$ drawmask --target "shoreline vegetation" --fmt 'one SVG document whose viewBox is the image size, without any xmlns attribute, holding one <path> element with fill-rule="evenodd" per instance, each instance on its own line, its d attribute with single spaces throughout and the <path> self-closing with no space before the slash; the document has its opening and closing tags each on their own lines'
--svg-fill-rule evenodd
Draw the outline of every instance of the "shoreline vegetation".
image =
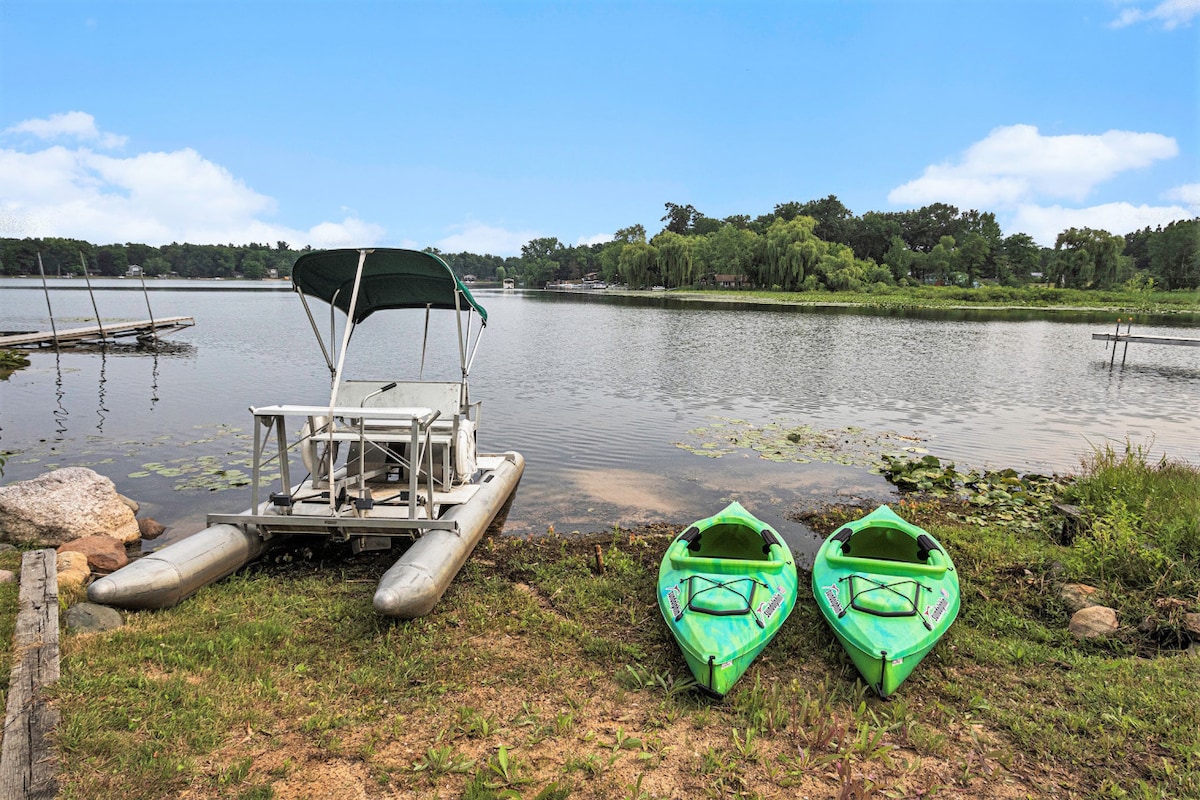
<svg viewBox="0 0 1200 800">
<path fill-rule="evenodd" d="M 810 600 L 803 596 L 777 638 L 721 703 L 690 690 L 687 667 L 658 614 L 653 585 L 664 547 L 688 520 L 600 532 L 484 540 L 432 614 L 408 623 L 376 616 L 368 600 L 379 573 L 395 555 L 350 557 L 315 544 L 289 548 L 165 611 L 128 613 L 125 627 L 104 633 L 64 635 L 62 677 L 50 690 L 63 717 L 55 735 L 64 798 L 232 798 L 367 797 L 518 798 L 831 797 L 1200 797 L 1198 634 L 1187 632 L 1200 606 L 1200 469 L 1166 460 L 1154 462 L 1131 446 L 1093 452 L 1074 478 L 962 473 L 932 457 L 889 460 L 886 473 L 905 491 L 895 510 L 935 535 L 953 555 L 963 585 L 963 615 L 891 701 L 870 695 Z M 1061 586 L 1075 582 L 1093 585 L 1118 615 L 1119 628 L 1109 636 L 1081 639 L 1066 630 L 1071 611 Z M 7 671 L 17 588 L 0 584 L 0 667 Z M 804 513 L 804 521 L 822 536 L 868 509 L 829 507 Z M 1053 502 L 1073 504 L 1080 526 L 1067 538 Z M 20 554 L 3 553 L 0 566 L 11 568 Z"/>
</svg>

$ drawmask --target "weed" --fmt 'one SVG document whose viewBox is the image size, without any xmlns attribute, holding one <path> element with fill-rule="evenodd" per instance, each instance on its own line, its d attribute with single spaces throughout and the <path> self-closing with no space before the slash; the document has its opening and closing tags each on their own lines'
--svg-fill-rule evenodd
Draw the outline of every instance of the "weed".
<svg viewBox="0 0 1200 800">
<path fill-rule="evenodd" d="M 413 772 L 424 772 L 432 778 L 436 778 L 448 774 L 469 772 L 474 766 L 474 761 L 459 757 L 453 747 L 447 746 L 436 746 L 428 748 L 424 757 L 413 765 Z"/>
</svg>

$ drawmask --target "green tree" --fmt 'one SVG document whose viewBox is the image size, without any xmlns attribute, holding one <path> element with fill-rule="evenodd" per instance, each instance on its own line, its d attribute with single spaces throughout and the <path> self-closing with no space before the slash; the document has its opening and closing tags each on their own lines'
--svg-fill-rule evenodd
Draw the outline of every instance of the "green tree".
<svg viewBox="0 0 1200 800">
<path fill-rule="evenodd" d="M 657 235 L 652 242 L 658 252 L 658 262 L 664 285 L 668 287 L 689 286 L 696 282 L 694 250 L 694 237 L 680 235 L 668 230 Z"/>
<path fill-rule="evenodd" d="M 630 289 L 640 289 L 652 285 L 652 281 L 657 277 L 657 251 L 655 247 L 644 242 L 634 242 L 624 246 L 620 252 L 618 265 L 619 273 Z"/>
<path fill-rule="evenodd" d="M 1167 290 L 1200 288 L 1200 218 L 1173 222 L 1152 237 L 1148 243 L 1149 261 L 1149 270 L 1158 282 Z"/>
</svg>

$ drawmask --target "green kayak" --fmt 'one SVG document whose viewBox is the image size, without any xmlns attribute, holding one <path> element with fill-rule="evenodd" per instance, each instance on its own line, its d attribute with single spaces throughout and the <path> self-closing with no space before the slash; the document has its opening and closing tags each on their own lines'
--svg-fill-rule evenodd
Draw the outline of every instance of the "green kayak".
<svg viewBox="0 0 1200 800">
<path fill-rule="evenodd" d="M 893 693 L 940 639 L 958 615 L 960 604 L 959 581 L 952 561 L 940 544 L 922 529 L 901 519 L 886 504 L 860 519 L 841 527 L 823 543 L 817 554 L 812 573 L 813 592 L 822 613 L 865 680 L 884 698 Z"/>
<path fill-rule="evenodd" d="M 692 524 L 671 543 L 661 563 L 658 581 L 658 604 L 666 622 L 700 687 L 713 696 L 723 697 L 761 651 L 770 642 L 793 609 L 797 598 L 798 578 L 791 551 L 778 532 L 746 511 L 735 501 L 718 514 Z"/>
</svg>

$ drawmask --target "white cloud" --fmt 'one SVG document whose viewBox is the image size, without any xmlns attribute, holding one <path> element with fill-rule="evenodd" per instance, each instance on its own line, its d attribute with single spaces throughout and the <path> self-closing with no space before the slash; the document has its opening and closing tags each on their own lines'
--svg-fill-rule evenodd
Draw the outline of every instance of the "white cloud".
<svg viewBox="0 0 1200 800">
<path fill-rule="evenodd" d="M 1064 208 L 1058 205 L 1045 207 L 1036 205 L 1022 205 L 1015 209 L 1011 223 L 1004 228 L 1026 233 L 1042 246 L 1053 246 L 1058 234 L 1069 228 L 1089 228 L 1106 231 L 1116 235 L 1121 235 L 1150 226 L 1166 225 L 1174 221 L 1192 217 L 1187 209 L 1179 206 L 1159 207 L 1143 205 L 1136 206 L 1122 201 L 1084 208 Z"/>
<path fill-rule="evenodd" d="M 434 243 L 441 251 L 449 253 L 467 252 L 505 256 L 519 255 L 522 247 L 530 241 L 543 235 L 535 231 L 513 231 L 473 221 L 452 227 L 455 232 Z"/>
<path fill-rule="evenodd" d="M 1150 9 L 1133 8 L 1125 9 L 1110 25 L 1114 28 L 1119 28 L 1145 21 L 1160 21 L 1164 30 L 1171 30 L 1177 27 L 1189 25 L 1192 19 L 1200 13 L 1200 0 L 1164 0 Z"/>
<path fill-rule="evenodd" d="M 1158 207 L 1120 202 L 1071 209 L 1052 201 L 1065 200 L 1081 203 L 1100 184 L 1126 171 L 1148 167 L 1157 161 L 1175 157 L 1180 152 L 1175 139 L 1160 134 L 1113 130 L 1099 135 L 1072 134 L 1045 137 L 1032 125 L 1014 125 L 997 128 L 968 148 L 957 161 L 929 166 L 920 177 L 892 190 L 887 197 L 891 203 L 915 207 L 937 202 L 995 212 L 1005 230 L 1030 234 L 1041 245 L 1051 246 L 1059 233 L 1069 227 L 1090 227 L 1120 234 L 1194 215 L 1180 205 Z M 1168 199 L 1196 207 L 1197 185 L 1185 185 L 1168 192 Z"/>
<path fill-rule="evenodd" d="M 339 222 L 324 221 L 304 231 L 264 220 L 277 210 L 273 198 L 256 192 L 224 168 L 189 148 L 172 152 L 150 152 L 124 157 L 102 154 L 85 147 L 53 146 L 29 152 L 0 147 L 0 236 L 77 238 L 96 243 L 135 242 L 158 245 L 176 242 L 203 244 L 289 241 L 294 246 L 358 246 L 379 244 L 386 232 L 381 226 L 363 221 L 351 213 Z M 99 142 L 124 138 L 98 132 L 92 117 L 79 111 L 40 120 L 28 120 L 8 128 L 5 133 L 30 134 L 41 139 L 69 138 Z"/>
<path fill-rule="evenodd" d="M 1191 184 L 1186 184 L 1169 190 L 1165 195 L 1167 199 L 1182 203 L 1190 207 L 1193 212 L 1200 214 L 1200 183 L 1195 183 Z"/>
<path fill-rule="evenodd" d="M 112 149 L 124 146 L 128 137 L 100 131 L 97 127 L 93 116 L 84 112 L 72 111 L 64 113 L 52 115 L 47 119 L 33 119 L 25 120 L 5 129 L 4 134 L 28 134 L 43 140 L 68 138 L 83 142 L 94 143 L 105 149 Z"/>
<path fill-rule="evenodd" d="M 1100 135 L 1043 136 L 1032 125 L 1014 125 L 995 129 L 986 137 L 968 148 L 958 163 L 933 165 L 927 168 L 921 177 L 892 190 L 887 199 L 892 203 L 920 205 L 936 202 L 945 202 L 971 208 L 1016 204 L 1038 197 L 1063 198 L 1081 201 L 1098 184 L 1125 170 L 1145 167 L 1157 160 L 1174 157 L 1179 152 L 1175 139 L 1159 134 L 1112 130 Z"/>
<path fill-rule="evenodd" d="M 600 233 L 589 236 L 580 236 L 576 243 L 576 246 L 588 246 L 610 242 L 615 238 L 612 233 Z"/>
</svg>

